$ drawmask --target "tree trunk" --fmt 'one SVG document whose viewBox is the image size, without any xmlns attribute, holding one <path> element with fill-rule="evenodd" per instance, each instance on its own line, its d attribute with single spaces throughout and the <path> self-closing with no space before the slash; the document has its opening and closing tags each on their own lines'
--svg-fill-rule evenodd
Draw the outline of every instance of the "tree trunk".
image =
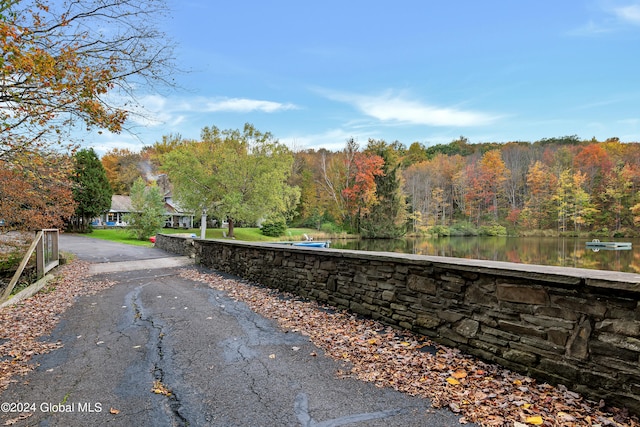
<svg viewBox="0 0 640 427">
<path fill-rule="evenodd" d="M 228 218 L 228 228 L 229 232 L 228 237 L 230 238 L 234 238 L 234 223 L 232 218 Z"/>
</svg>

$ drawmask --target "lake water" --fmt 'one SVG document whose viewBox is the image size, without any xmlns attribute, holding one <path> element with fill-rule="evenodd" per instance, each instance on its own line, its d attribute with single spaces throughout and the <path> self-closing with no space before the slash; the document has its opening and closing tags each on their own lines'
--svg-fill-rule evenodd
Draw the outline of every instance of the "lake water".
<svg viewBox="0 0 640 427">
<path fill-rule="evenodd" d="M 617 241 L 632 242 L 632 250 L 593 250 L 586 247 L 586 242 L 592 239 L 532 237 L 448 237 L 435 239 L 413 238 L 390 240 L 336 240 L 331 243 L 331 248 L 371 251 L 383 251 L 427 255 L 480 259 L 521 263 L 572 267 L 627 272 L 640 273 L 640 239 L 599 239 L 603 241 Z"/>
</svg>

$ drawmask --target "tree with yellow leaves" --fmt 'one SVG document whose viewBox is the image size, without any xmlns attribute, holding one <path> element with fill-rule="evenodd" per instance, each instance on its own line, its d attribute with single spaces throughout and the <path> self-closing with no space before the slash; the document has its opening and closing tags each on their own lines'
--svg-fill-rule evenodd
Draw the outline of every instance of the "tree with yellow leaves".
<svg viewBox="0 0 640 427">
<path fill-rule="evenodd" d="M 154 24 L 167 10 L 163 0 L 68 0 L 57 2 L 50 0 L 0 0 L 0 43 L 2 50 L 0 61 L 0 135 L 2 142 L 0 158 L 10 161 L 13 155 L 23 151 L 31 151 L 63 139 L 63 130 L 80 123 L 89 128 L 105 129 L 114 132 L 121 132 L 134 106 L 133 88 L 141 83 L 170 83 L 170 74 L 176 70 L 172 63 L 172 47 Z"/>
</svg>

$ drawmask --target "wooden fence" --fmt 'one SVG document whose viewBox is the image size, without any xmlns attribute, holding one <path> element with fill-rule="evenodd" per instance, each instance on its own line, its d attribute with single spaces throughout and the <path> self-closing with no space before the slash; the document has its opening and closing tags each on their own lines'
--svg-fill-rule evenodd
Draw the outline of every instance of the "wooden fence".
<svg viewBox="0 0 640 427">
<path fill-rule="evenodd" d="M 36 269 L 37 279 L 41 278 L 49 271 L 59 265 L 59 252 L 58 248 L 59 234 L 59 229 L 44 229 L 38 231 L 35 238 L 15 273 L 9 284 L 0 298 L 0 303 L 7 301 L 10 297 L 12 292 L 30 259 L 34 252 L 36 253 Z"/>
</svg>

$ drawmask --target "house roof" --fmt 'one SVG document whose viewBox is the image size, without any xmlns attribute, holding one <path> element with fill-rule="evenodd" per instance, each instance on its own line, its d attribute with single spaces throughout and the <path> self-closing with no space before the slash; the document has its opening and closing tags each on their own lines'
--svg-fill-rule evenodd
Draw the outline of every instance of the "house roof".
<svg viewBox="0 0 640 427">
<path fill-rule="evenodd" d="M 124 195 L 112 195 L 112 200 L 111 205 L 110 212 L 115 212 L 128 213 L 133 211 L 131 200 L 130 196 Z M 184 210 L 175 203 L 169 200 L 165 200 L 165 214 L 193 216 L 193 213 Z"/>
<path fill-rule="evenodd" d="M 132 210 L 131 200 L 130 196 L 122 195 L 112 195 L 112 199 L 110 211 L 113 212 L 131 212 Z"/>
</svg>

